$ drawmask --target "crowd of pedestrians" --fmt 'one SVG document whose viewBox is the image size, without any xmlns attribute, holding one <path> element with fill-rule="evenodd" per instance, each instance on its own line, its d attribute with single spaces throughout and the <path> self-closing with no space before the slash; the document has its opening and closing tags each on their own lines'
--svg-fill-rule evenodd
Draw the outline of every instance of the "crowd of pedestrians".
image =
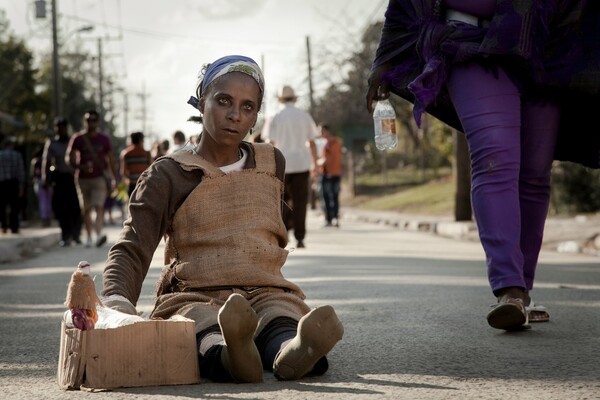
<svg viewBox="0 0 600 400">
<path fill-rule="evenodd" d="M 129 134 L 127 146 L 120 151 L 115 149 L 110 135 L 100 129 L 102 116 L 94 109 L 86 111 L 82 119 L 82 130 L 72 133 L 72 125 L 62 116 L 54 118 L 52 135 L 32 154 L 27 170 L 23 152 L 15 150 L 16 138 L 6 136 L 1 138 L 0 165 L 0 201 L 3 232 L 19 233 L 21 220 L 30 219 L 26 216 L 28 179 L 37 205 L 36 210 L 42 227 L 50 227 L 55 218 L 61 232 L 60 247 L 83 244 L 87 247 L 100 247 L 107 242 L 104 225 L 114 225 L 117 219 L 113 217 L 113 209 L 121 210 L 121 223 L 128 217 L 128 202 L 142 173 L 157 159 L 184 150 L 193 149 L 199 141 L 200 135 L 186 136 L 182 130 L 174 130 L 170 139 L 156 140 L 147 150 L 144 132 L 136 131 Z M 279 91 L 280 110 L 264 125 L 261 132 L 253 136 L 251 131 L 246 140 L 254 143 L 265 142 L 277 148 L 284 154 L 285 163 L 283 218 L 289 235 L 296 239 L 296 248 L 305 248 L 307 207 L 322 211 L 325 227 L 339 227 L 339 198 L 342 169 L 342 144 L 326 123 L 317 124 L 310 114 L 295 105 L 298 98 L 293 88 L 285 84 Z"/>
<path fill-rule="evenodd" d="M 138 131 L 130 133 L 126 147 L 115 153 L 111 136 L 99 129 L 101 116 L 94 110 L 88 110 L 83 117 L 81 131 L 71 134 L 72 126 L 66 118 L 60 116 L 53 119 L 51 135 L 31 154 L 30 161 L 26 157 L 28 144 L 18 146 L 16 137 L 0 133 L 0 217 L 3 234 L 20 234 L 22 225 L 31 226 L 51 227 L 55 219 L 61 233 L 60 247 L 83 244 L 87 247 L 101 247 L 108 239 L 103 230 L 105 225 L 115 225 L 117 218 L 113 218 L 113 209 L 121 209 L 121 222 L 125 221 L 128 199 L 132 193 L 140 176 L 156 159 L 189 147 L 196 141 L 194 136 L 187 141 L 184 133 L 178 129 L 172 134 L 173 146 L 168 139 L 154 142 L 150 149 L 145 149 L 144 132 Z"/>
</svg>

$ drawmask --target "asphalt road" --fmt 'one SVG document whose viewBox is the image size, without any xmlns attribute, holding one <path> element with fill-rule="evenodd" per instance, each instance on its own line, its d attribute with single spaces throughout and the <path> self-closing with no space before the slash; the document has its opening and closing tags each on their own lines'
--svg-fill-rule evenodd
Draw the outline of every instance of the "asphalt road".
<svg viewBox="0 0 600 400">
<path fill-rule="evenodd" d="M 332 304 L 345 325 L 345 337 L 329 355 L 330 369 L 325 376 L 281 383 L 268 373 L 263 384 L 222 384 L 205 381 L 197 385 L 119 389 L 102 394 L 60 390 L 56 381 L 61 316 L 65 310 L 63 303 L 70 275 L 80 260 L 89 260 L 94 274 L 100 275 L 108 248 L 54 248 L 26 261 L 0 264 L 0 399 L 80 399 L 84 398 L 131 399 L 352 399 L 600 399 L 600 259 L 582 254 L 566 254 L 544 251 L 541 257 L 534 300 L 549 307 L 552 322 L 534 325 L 531 331 L 508 333 L 487 327 L 485 315 L 494 299 L 488 286 L 481 246 L 475 241 L 450 239 L 426 233 L 401 230 L 353 219 L 343 219 L 341 228 L 320 229 L 320 218 L 311 211 L 305 248 L 292 251 L 284 270 L 285 276 L 302 286 L 310 306 Z M 162 265 L 162 247 L 158 248 L 137 309 L 149 312 L 152 306 L 154 285 Z M 115 241 L 119 231 L 113 227 L 109 232 L 109 243 Z M 98 290 L 102 282 L 99 275 L 96 280 Z"/>
</svg>

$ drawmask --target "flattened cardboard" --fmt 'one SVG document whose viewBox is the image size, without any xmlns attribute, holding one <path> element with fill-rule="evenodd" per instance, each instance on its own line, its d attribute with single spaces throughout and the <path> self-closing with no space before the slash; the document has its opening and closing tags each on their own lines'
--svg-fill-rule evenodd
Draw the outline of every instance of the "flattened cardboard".
<svg viewBox="0 0 600 400">
<path fill-rule="evenodd" d="M 74 328 L 67 328 L 63 321 L 61 328 L 60 350 L 57 377 L 58 385 L 63 389 L 79 389 L 83 387 L 93 389 L 109 389 L 121 387 L 133 387 L 167 385 L 196 384 L 200 382 L 194 325 L 192 320 L 179 321 L 169 320 L 150 320 L 112 329 L 97 329 L 84 331 Z"/>
</svg>

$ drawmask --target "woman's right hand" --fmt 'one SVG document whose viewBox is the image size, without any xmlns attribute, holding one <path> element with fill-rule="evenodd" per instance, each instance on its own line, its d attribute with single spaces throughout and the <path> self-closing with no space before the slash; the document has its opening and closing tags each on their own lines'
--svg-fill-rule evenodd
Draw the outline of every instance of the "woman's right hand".
<svg viewBox="0 0 600 400">
<path fill-rule="evenodd" d="M 102 303 L 104 306 L 123 313 L 128 314 L 135 315 L 139 315 L 135 307 L 128 299 L 123 296 L 119 295 L 109 295 L 111 296 L 106 296 L 101 299 Z"/>
<path fill-rule="evenodd" d="M 368 79 L 368 89 L 366 97 L 366 103 L 368 112 L 372 114 L 374 107 L 374 102 L 379 100 L 383 100 L 389 98 L 390 94 L 387 83 L 382 81 L 382 75 L 391 68 L 391 63 L 385 63 L 371 70 Z"/>
</svg>

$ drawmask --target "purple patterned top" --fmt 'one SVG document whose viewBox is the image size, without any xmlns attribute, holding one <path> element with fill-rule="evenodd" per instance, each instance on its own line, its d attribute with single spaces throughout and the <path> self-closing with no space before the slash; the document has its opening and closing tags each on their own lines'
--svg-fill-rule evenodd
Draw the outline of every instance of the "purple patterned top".
<svg viewBox="0 0 600 400">
<path fill-rule="evenodd" d="M 580 112 L 597 112 L 600 99 L 600 5 L 587 0 L 497 0 L 493 17 L 480 26 L 445 20 L 445 11 L 441 0 L 390 0 L 386 13 L 382 35 L 373 64 L 373 69 L 386 63 L 392 67 L 381 76 L 392 92 L 414 103 L 413 111 L 416 122 L 420 124 L 422 113 L 426 111 L 461 132 L 462 127 L 444 85 L 452 64 L 477 59 L 493 68 L 502 65 L 524 93 L 542 93 L 569 100 L 564 102 L 572 110 L 565 110 L 563 117 Z M 574 161 L 596 168 L 600 167 L 600 133 L 586 132 L 586 150 L 562 147 L 557 158 Z M 579 121 L 570 121 L 577 126 L 584 127 Z M 575 110 L 573 101 L 580 107 Z"/>
</svg>

